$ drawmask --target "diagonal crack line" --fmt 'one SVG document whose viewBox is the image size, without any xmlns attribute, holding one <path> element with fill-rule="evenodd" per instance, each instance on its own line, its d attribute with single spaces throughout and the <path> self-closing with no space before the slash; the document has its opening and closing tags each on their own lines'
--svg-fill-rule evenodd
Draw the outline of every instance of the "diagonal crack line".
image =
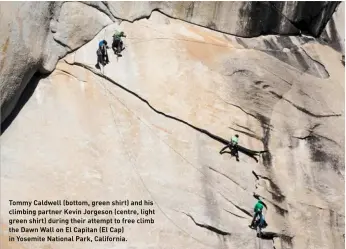
<svg viewBox="0 0 346 249">
<path fill-rule="evenodd" d="M 209 166 L 208 167 L 209 169 L 222 175 L 228 179 L 230 180 L 241 188 L 246 191 L 247 189 L 241 186 L 239 183 L 232 179 L 228 176 L 226 174 L 222 173 L 219 171 Z"/>
<path fill-rule="evenodd" d="M 268 192 L 272 194 L 273 198 L 275 198 L 275 200 L 281 202 L 285 200 L 286 198 L 286 197 L 282 192 L 279 186 L 275 183 L 269 177 L 260 175 L 258 174 L 253 170 L 252 172 L 254 176 L 255 176 L 257 180 L 261 179 L 259 178 L 267 180 L 269 182 L 270 186 L 273 191 L 266 189 Z"/>
<path fill-rule="evenodd" d="M 340 114 L 317 114 L 313 113 L 310 111 L 304 108 L 297 105 L 296 104 L 273 91 L 268 91 L 277 98 L 280 99 L 284 100 L 289 103 L 294 107 L 300 111 L 301 111 L 306 114 L 313 117 L 318 118 L 334 117 L 338 117 L 342 115 Z"/>
<path fill-rule="evenodd" d="M 238 209 L 250 217 L 252 217 L 251 213 L 243 208 L 241 208 L 241 207 L 237 205 L 226 197 L 221 193 L 219 193 L 223 198 L 229 202 Z"/>
<path fill-rule="evenodd" d="M 228 210 L 224 209 L 225 211 L 237 217 L 244 219 L 246 219 L 246 217 L 241 216 L 234 213 Z"/>
<path fill-rule="evenodd" d="M 323 210 L 332 211 L 336 212 L 334 210 L 327 208 L 322 207 L 315 205 L 302 202 L 300 202 L 298 201 L 299 204 L 304 205 L 315 208 Z"/>
<path fill-rule="evenodd" d="M 191 215 L 184 212 L 181 212 L 190 218 L 197 226 L 205 228 L 211 231 L 220 235 L 225 236 L 231 235 L 231 233 L 226 232 L 214 227 L 209 225 L 203 224 L 196 222 L 194 218 Z"/>
<path fill-rule="evenodd" d="M 108 4 L 107 2 L 107 6 L 105 1 L 101 1 L 96 3 L 91 1 L 77 1 L 80 3 L 84 4 L 101 12 L 107 16 L 112 22 L 116 22 L 115 21 L 120 18 L 115 17 L 111 11 L 109 9 Z M 103 6 L 99 6 L 98 4 L 100 3 L 104 5 Z M 101 8 L 104 7 L 105 9 Z"/>
<path fill-rule="evenodd" d="M 256 133 L 247 127 L 240 125 L 236 123 L 234 123 L 235 125 L 239 127 L 249 131 L 249 132 Z"/>
<path fill-rule="evenodd" d="M 269 73 L 275 76 L 286 83 L 291 86 L 294 85 L 292 83 L 288 81 L 276 74 L 262 66 L 261 69 L 263 69 Z"/>
<path fill-rule="evenodd" d="M 68 48 L 70 51 L 73 50 L 71 47 L 61 41 L 54 37 L 54 34 L 53 36 L 53 40 L 57 43 L 63 47 Z"/>
<path fill-rule="evenodd" d="M 116 82 L 107 76 L 100 73 L 95 70 L 91 67 L 78 62 L 73 62 L 75 63 L 69 63 L 70 65 L 74 65 L 85 68 L 87 70 L 88 70 L 96 75 L 105 79 L 127 92 L 136 97 L 143 102 L 154 111 L 159 114 L 184 124 L 198 131 L 219 142 L 224 144 L 225 145 L 229 144 L 229 141 L 218 136 L 204 129 L 199 128 L 183 120 L 158 110 L 154 107 L 145 99 L 136 93 L 130 90 Z M 243 153 L 251 156 L 252 155 L 256 155 L 259 153 L 263 153 L 266 151 L 258 151 L 250 150 L 246 148 L 239 146 L 239 151 Z"/>
<path fill-rule="evenodd" d="M 244 131 L 230 127 L 228 128 L 231 129 L 235 131 L 243 134 L 256 139 L 260 141 L 263 141 L 261 140 L 263 139 L 258 136 Z"/>
<path fill-rule="evenodd" d="M 295 28 L 300 32 L 302 32 L 293 22 L 292 20 L 291 20 L 278 9 L 274 4 L 269 1 L 270 2 L 264 2 L 265 4 L 269 4 L 269 6 L 273 9 L 281 16 L 285 19 Z"/>
<path fill-rule="evenodd" d="M 72 74 L 67 71 L 60 69 L 55 69 L 58 71 L 62 72 L 62 73 L 70 76 L 79 81 L 83 82 L 87 82 L 88 81 L 81 80 Z"/>
<path fill-rule="evenodd" d="M 327 78 L 330 78 L 330 75 L 325 66 L 320 62 L 313 58 L 311 57 L 313 56 L 309 55 L 303 47 L 299 48 L 304 52 L 304 54 L 314 62 L 319 65 L 323 68 L 327 75 L 326 79 Z"/>
<path fill-rule="evenodd" d="M 227 104 L 236 107 L 242 111 L 246 114 L 254 118 L 261 123 L 263 123 L 258 117 L 253 114 L 246 111 L 240 106 L 229 102 L 225 100 L 216 94 L 215 94 L 217 97 Z M 270 124 L 268 124 L 264 123 L 266 125 L 272 127 Z"/>
<path fill-rule="evenodd" d="M 306 136 L 302 137 L 296 136 L 291 136 L 294 138 L 302 140 L 311 139 L 313 139 L 317 137 L 324 139 L 332 143 L 333 143 L 338 146 L 341 147 L 341 145 L 334 140 L 329 138 L 325 136 L 314 133 L 314 129 L 321 125 L 322 124 L 315 124 L 314 126 L 309 129 L 309 134 Z"/>
</svg>

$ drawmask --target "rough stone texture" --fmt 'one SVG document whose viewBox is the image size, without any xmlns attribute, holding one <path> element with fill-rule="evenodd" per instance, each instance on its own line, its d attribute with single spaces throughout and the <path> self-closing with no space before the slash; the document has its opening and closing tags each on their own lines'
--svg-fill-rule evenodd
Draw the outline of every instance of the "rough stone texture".
<svg viewBox="0 0 346 249">
<path fill-rule="evenodd" d="M 110 200 L 126 198 L 133 199 L 154 199 L 157 212 L 155 225 L 133 226 L 128 236 L 129 242 L 115 247 L 120 248 L 260 248 L 264 249 L 313 248 L 344 248 L 344 88 L 345 76 L 338 52 L 310 38 L 270 36 L 247 39 L 227 35 L 168 18 L 154 11 L 149 20 L 141 20 L 133 23 L 121 22 L 120 27 L 127 35 L 123 57 L 117 58 L 109 50 L 110 62 L 101 72 L 94 67 L 96 60 L 94 52 L 100 39 L 110 39 L 112 32 L 120 25 L 114 24 L 108 26 L 86 45 L 59 61 L 53 73 L 45 78 L 38 78 L 29 85 L 33 93 L 12 123 L 1 136 L 1 221 L 5 230 L 8 217 L 8 200 L 14 196 L 19 199 L 69 198 Z M 267 204 L 266 217 L 269 225 L 265 230 L 269 239 L 260 241 L 249 227 L 254 201 L 253 193 L 262 197 Z M 228 139 L 236 132 L 240 135 L 240 144 L 250 150 L 270 150 L 258 158 L 259 162 L 241 153 L 239 163 L 227 153 L 222 155 L 218 153 L 223 145 L 222 139 Z M 115 248 L 112 244 L 89 244 L 73 244 L 73 248 Z M 1 248 L 22 248 L 22 244 L 6 245 L 7 235 L 2 233 Z M 70 244 L 52 244 L 46 248 L 72 248 Z M 230 235 L 223 235 L 207 229 L 203 225 L 218 229 Z M 32 243 L 24 248 L 39 248 L 38 244 Z"/>
<path fill-rule="evenodd" d="M 298 34 L 304 32 L 310 35 L 317 36 L 321 33 L 339 2 L 199 2 L 87 2 L 12 2 L 1 2 L 0 7 L 1 11 L 0 24 L 0 34 L 1 56 L 0 60 L 1 122 L 5 120 L 13 109 L 26 85 L 36 71 L 45 72 L 51 72 L 54 68 L 58 59 L 64 56 L 67 51 L 74 50 L 88 41 L 103 27 L 112 21 L 117 23 L 119 19 L 132 21 L 149 16 L 154 11 L 158 10 L 167 15 L 216 30 L 239 36 L 248 37 L 258 36 L 264 34 Z"/>
<path fill-rule="evenodd" d="M 105 26 L 112 22 L 106 15 L 84 4 L 69 2 L 0 2 L 0 49 L 1 53 L 0 62 L 0 89 L 1 121 L 3 122 L 13 109 L 19 98 L 23 90 L 35 72 L 51 72 L 55 68 L 57 61 L 69 51 L 75 49 L 89 41 Z"/>
<path fill-rule="evenodd" d="M 180 2 L 123 2 L 119 1 L 106 3 L 109 9 L 115 17 L 132 21 L 145 16 L 149 16 L 152 11 L 157 10 L 167 15 L 199 25 L 238 36 L 247 37 L 251 37 L 266 34 L 299 34 L 301 31 L 310 35 L 317 36 L 321 33 L 336 7 L 341 2 L 217 2 L 194 2 L 190 1 Z M 105 5 L 101 2 L 100 5 Z"/>
<path fill-rule="evenodd" d="M 344 48 L 345 46 L 345 2 L 341 2 L 343 3 L 339 4 L 335 12 L 332 17 L 327 24 L 327 25 L 325 29 L 322 34 L 322 39 L 323 39 L 335 49 L 345 54 Z"/>
</svg>

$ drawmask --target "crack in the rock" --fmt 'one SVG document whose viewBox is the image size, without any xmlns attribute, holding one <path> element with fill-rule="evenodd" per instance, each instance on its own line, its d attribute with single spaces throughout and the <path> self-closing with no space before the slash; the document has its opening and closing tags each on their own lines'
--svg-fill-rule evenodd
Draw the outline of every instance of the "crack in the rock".
<svg viewBox="0 0 346 249">
<path fill-rule="evenodd" d="M 294 138 L 301 140 L 312 140 L 317 138 L 315 137 L 319 137 L 324 139 L 332 143 L 333 143 L 338 146 L 341 147 L 341 145 L 332 139 L 329 138 L 325 136 L 314 133 L 314 129 L 318 126 L 322 124 L 317 124 L 315 125 L 311 128 L 309 130 L 309 134 L 305 136 L 302 137 L 298 136 L 291 136 Z"/>
<path fill-rule="evenodd" d="M 232 234 L 227 232 L 226 232 L 214 227 L 209 225 L 196 222 L 194 218 L 191 215 L 184 212 L 181 212 L 190 218 L 195 224 L 196 225 L 200 227 L 202 227 L 219 235 L 225 236 L 229 236 Z"/>
<path fill-rule="evenodd" d="M 251 37 L 253 38 L 260 37 L 264 35 L 262 32 L 257 35 L 250 35 L 252 36 L 246 35 L 242 36 L 238 34 L 239 35 L 233 34 L 233 33 L 220 30 L 214 25 L 207 25 L 205 26 L 201 24 L 196 23 L 177 17 L 173 17 L 173 16 L 166 13 L 158 7 L 151 10 L 152 11 L 148 14 L 137 17 L 132 20 L 128 19 L 121 18 L 114 15 L 113 11 L 116 12 L 115 10 L 112 11 L 110 7 L 106 1 L 102 1 L 103 5 L 104 4 L 111 14 L 113 18 L 115 18 L 121 21 L 125 21 L 128 22 L 133 23 L 142 19 L 149 19 L 153 13 L 154 12 L 158 12 L 163 15 L 167 17 L 172 19 L 177 20 L 200 27 L 227 35 L 231 35 L 236 37 L 247 38 Z M 287 19 L 293 27 L 297 29 L 297 31 L 301 33 L 301 30 L 297 28 L 295 24 L 291 23 L 293 22 L 285 16 L 280 12 L 278 12 L 283 18 Z M 188 10 L 188 14 L 192 12 L 190 11 L 194 11 L 189 6 Z M 274 31 L 272 31 L 267 34 L 274 34 Z M 309 33 L 307 36 L 309 36 L 313 37 L 313 35 Z M 270 7 L 274 8 L 276 7 L 270 6 L 270 3 L 269 5 Z M 186 16 L 189 17 L 188 15 Z"/>
<path fill-rule="evenodd" d="M 53 37 L 54 41 L 63 47 L 68 48 L 71 52 L 72 48 L 71 47 L 61 41 L 54 37 L 54 34 Z M 64 54 L 63 56 L 65 56 Z"/>
<path fill-rule="evenodd" d="M 250 72 L 250 73 L 252 72 L 246 69 L 239 69 L 237 70 L 236 70 L 230 74 L 225 75 L 225 76 L 229 76 L 230 77 L 237 73 L 243 74 L 247 74 L 245 73 Z"/>
<path fill-rule="evenodd" d="M 243 134 L 256 139 L 257 140 L 262 141 L 262 139 L 258 136 L 244 131 L 230 127 L 228 128 L 231 129 L 235 131 Z"/>
<path fill-rule="evenodd" d="M 294 24 L 292 20 L 291 20 L 280 11 L 274 4 L 269 1 L 270 2 L 262 2 L 268 4 L 269 4 L 269 6 L 273 9 L 281 16 L 289 22 L 292 26 L 298 30 L 301 35 L 302 31 Z"/>
<path fill-rule="evenodd" d="M 264 67 L 262 65 L 261 69 L 263 69 L 269 73 L 275 76 L 287 84 L 291 86 L 294 85 L 292 83 L 288 81 L 274 73 L 273 72 L 273 71 L 268 70 Z"/>
<path fill-rule="evenodd" d="M 62 69 L 55 69 L 58 71 L 63 72 L 63 73 L 68 75 L 74 78 L 79 81 L 87 83 L 86 82 L 88 81 L 81 80 L 72 74 L 67 71 L 66 71 Z"/>
<path fill-rule="evenodd" d="M 108 3 L 107 2 L 103 1 L 98 2 L 94 3 L 96 2 L 83 1 L 79 1 L 79 2 L 97 10 L 103 13 L 104 14 L 113 22 L 118 21 L 116 20 L 120 18 L 115 17 L 111 11 L 110 11 L 108 7 Z M 106 10 L 103 9 L 98 5 L 99 3 L 103 4 Z M 105 4 L 107 3 L 107 5 Z M 107 11 L 108 9 L 108 13 Z"/>
<path fill-rule="evenodd" d="M 244 110 L 241 106 L 231 103 L 227 101 L 226 101 L 220 97 L 221 96 L 216 95 L 217 97 L 227 104 L 236 107 L 242 111 L 246 114 L 254 118 L 258 121 L 261 122 L 261 120 L 255 115 Z M 271 127 L 271 125 L 267 124 L 265 125 L 267 125 Z"/>
<path fill-rule="evenodd" d="M 117 12 L 114 10 L 112 11 L 110 7 L 111 6 L 109 6 L 107 1 L 101 1 L 106 7 L 113 17 L 114 18 L 120 20 L 120 21 L 124 20 L 114 15 L 113 12 L 113 11 Z"/>
<path fill-rule="evenodd" d="M 294 107 L 300 111 L 301 111 L 306 114 L 313 117 L 318 118 L 336 117 L 338 117 L 342 115 L 340 114 L 317 114 L 313 113 L 310 111 L 304 108 L 297 105 L 291 101 L 273 91 L 269 91 L 272 95 L 279 99 L 285 100 L 285 101 L 289 103 Z"/>
<path fill-rule="evenodd" d="M 236 123 L 234 124 L 239 127 L 249 131 L 255 134 L 256 133 L 249 128 L 241 125 L 240 125 Z"/>
<path fill-rule="evenodd" d="M 282 192 L 278 185 L 272 181 L 269 177 L 260 175 L 258 174 L 253 170 L 252 172 L 253 174 L 256 178 L 258 181 L 261 177 L 261 179 L 264 179 L 269 182 L 271 189 L 276 192 L 269 191 L 271 190 L 266 189 L 272 196 L 273 200 L 277 201 L 281 203 L 282 202 L 286 199 L 286 197 Z"/>
<path fill-rule="evenodd" d="M 322 14 L 324 10 L 328 7 L 330 7 L 329 3 L 324 4 L 321 8 L 320 10 L 316 11 L 316 15 L 308 15 L 309 19 L 306 23 L 305 20 L 302 24 L 302 20 L 300 21 L 294 21 L 290 19 L 281 12 L 271 1 L 267 2 L 273 9 L 275 9 L 277 13 L 283 17 L 300 32 L 300 36 L 304 33 L 308 34 L 310 36 L 316 37 L 320 37 L 321 33 L 324 31 L 326 26 L 328 22 L 331 18 L 336 9 L 340 2 L 335 6 L 333 11 L 329 18 L 327 20 L 322 19 L 322 21 L 326 22 L 320 26 L 324 28 L 320 28 L 318 33 L 314 34 L 313 30 L 309 29 L 307 25 L 309 24 L 309 25 L 313 26 L 313 21 Z"/>
<path fill-rule="evenodd" d="M 325 66 L 320 62 L 311 57 L 306 51 L 303 47 L 299 48 L 304 52 L 306 56 L 310 58 L 310 60 L 311 60 L 318 65 L 322 67 L 324 71 L 327 75 L 328 76 L 324 79 L 329 78 L 330 78 L 330 75 Z"/>
<path fill-rule="evenodd" d="M 261 237 L 259 238 L 266 240 L 274 240 L 276 238 L 280 238 L 290 245 L 292 245 L 292 240 L 294 237 L 295 236 L 291 236 L 279 233 L 274 232 L 270 232 L 262 231 Z M 275 249 L 275 247 L 273 248 Z"/>
<path fill-rule="evenodd" d="M 230 180 L 241 188 L 245 191 L 247 191 L 247 189 L 241 186 L 239 183 L 232 179 L 230 177 L 223 173 L 209 166 L 208 168 L 213 171 L 222 175 L 228 179 Z"/>
<path fill-rule="evenodd" d="M 307 206 L 318 209 L 322 210 L 329 211 L 336 213 L 337 215 L 345 217 L 345 215 L 341 214 L 334 210 L 326 207 L 321 207 L 316 205 L 310 204 L 303 202 L 298 201 L 299 204 Z"/>
<path fill-rule="evenodd" d="M 234 213 L 228 210 L 225 209 L 223 210 L 237 217 L 244 219 L 246 219 L 246 217 L 241 216 Z"/>
<path fill-rule="evenodd" d="M 239 206 L 230 200 L 221 193 L 219 191 L 219 193 L 223 198 L 229 202 L 235 207 L 250 217 L 252 217 L 252 214 L 250 212 Z"/>
<path fill-rule="evenodd" d="M 68 64 L 82 67 L 98 76 L 103 78 L 107 80 L 120 88 L 125 91 L 136 97 L 143 102 L 155 112 L 166 117 L 174 120 L 184 124 L 192 128 L 197 131 L 198 131 L 219 142 L 224 144 L 225 145 L 229 144 L 229 141 L 209 132 L 209 131 L 197 127 L 183 120 L 158 110 L 154 107 L 145 99 L 136 93 L 130 90 L 118 83 L 113 80 L 107 76 L 103 74 L 98 72 L 91 67 L 78 62 L 73 62 L 75 63 L 68 63 Z M 239 152 L 241 152 L 251 157 L 253 157 L 256 155 L 266 152 L 267 151 L 256 151 L 248 149 L 239 145 L 238 148 Z"/>
</svg>

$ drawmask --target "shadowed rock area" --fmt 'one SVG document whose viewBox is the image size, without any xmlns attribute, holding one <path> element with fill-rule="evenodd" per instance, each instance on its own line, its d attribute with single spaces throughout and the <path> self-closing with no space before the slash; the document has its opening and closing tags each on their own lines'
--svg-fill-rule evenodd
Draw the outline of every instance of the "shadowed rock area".
<svg viewBox="0 0 346 249">
<path fill-rule="evenodd" d="M 253 249 L 344 248 L 344 183 L 345 179 L 344 156 L 344 66 L 341 62 L 342 50 L 335 45 L 340 38 L 340 16 L 333 17 L 334 9 L 345 4 L 325 2 L 312 3 L 304 2 L 204 2 L 89 2 L 11 3 L 0 3 L 0 46 L 1 50 L 0 64 L 2 123 L 1 146 L 1 248 L 190 248 L 236 248 Z M 154 200 L 155 224 L 134 225 L 126 235 L 129 241 L 120 243 L 33 243 L 8 242 L 8 234 L 9 200 L 16 199 L 142 200 Z M 121 58 L 108 49 L 110 63 L 100 69 L 95 68 L 97 43 L 104 38 L 111 44 L 114 30 L 123 30 L 126 35 Z M 248 226 L 252 218 L 254 205 L 259 197 L 266 203 L 265 215 L 268 225 L 260 239 Z M 234 133 L 239 134 L 239 162 L 229 153 L 218 154 Z M 336 20 L 334 29 L 326 29 L 332 20 Z M 329 41 L 320 39 L 323 32 L 328 33 Z M 32 17 L 23 14 L 32 11 Z"/>
</svg>

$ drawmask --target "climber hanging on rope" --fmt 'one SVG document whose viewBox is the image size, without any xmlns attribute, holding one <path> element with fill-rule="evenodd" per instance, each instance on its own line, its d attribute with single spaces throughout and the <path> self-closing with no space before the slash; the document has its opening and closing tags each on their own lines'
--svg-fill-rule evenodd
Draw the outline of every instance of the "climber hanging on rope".
<svg viewBox="0 0 346 249">
<path fill-rule="evenodd" d="M 114 54 L 118 55 L 118 57 L 123 49 L 123 42 L 121 38 L 126 36 L 123 31 L 119 32 L 120 31 L 115 31 L 114 36 L 113 34 L 113 39 L 112 48 L 114 52 Z"/>
<path fill-rule="evenodd" d="M 232 137 L 230 141 L 226 146 L 221 149 L 219 153 L 222 154 L 225 149 L 230 148 L 231 152 L 232 155 L 235 156 L 237 161 L 239 161 L 238 144 L 239 136 L 240 135 L 236 134 L 233 136 Z"/>
<path fill-rule="evenodd" d="M 104 66 L 109 63 L 109 60 L 107 50 L 109 47 L 107 45 L 107 41 L 105 40 L 103 40 L 99 42 L 99 46 L 97 52 L 97 64 L 94 66 L 99 69 L 100 67 L 100 63 L 103 67 Z"/>
<path fill-rule="evenodd" d="M 255 204 L 254 209 L 254 214 L 251 224 L 249 226 L 250 228 L 254 228 L 256 227 L 256 223 L 255 222 L 258 217 L 261 222 L 261 218 L 265 223 L 264 216 L 262 219 L 263 213 L 262 215 L 263 207 L 266 207 L 267 208 L 266 204 L 261 200 L 257 200 L 259 201 Z"/>
</svg>

